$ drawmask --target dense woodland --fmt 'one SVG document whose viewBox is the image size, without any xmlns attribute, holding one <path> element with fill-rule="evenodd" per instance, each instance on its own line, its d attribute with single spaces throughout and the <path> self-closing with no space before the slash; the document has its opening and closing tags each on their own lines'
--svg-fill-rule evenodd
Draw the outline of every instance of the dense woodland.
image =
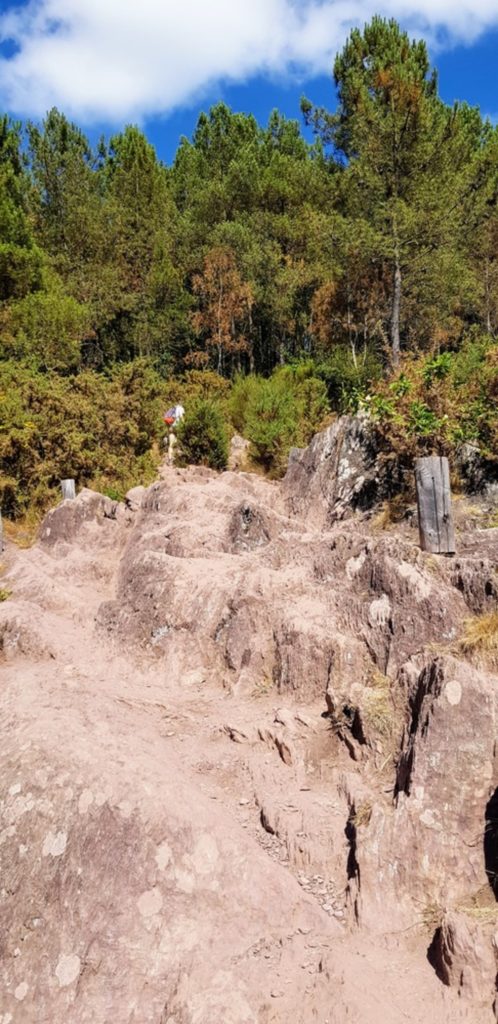
<svg viewBox="0 0 498 1024">
<path fill-rule="evenodd" d="M 181 138 L 172 167 L 163 166 L 140 128 L 129 126 L 93 150 L 82 130 L 54 108 L 41 125 L 0 119 L 0 383 L 2 406 L 0 501 L 9 516 L 43 506 L 61 475 L 117 490 L 152 473 L 162 432 L 161 403 L 182 398 L 215 425 L 222 449 L 229 429 L 238 429 L 251 438 L 253 458 L 269 471 L 280 472 L 290 444 L 305 443 L 329 413 L 365 405 L 395 437 L 431 448 L 470 438 L 491 454 L 497 450 L 498 348 L 498 130 L 465 103 L 448 106 L 441 99 L 424 42 L 410 40 L 394 22 L 376 18 L 362 31 L 354 30 L 335 62 L 329 113 L 303 98 L 301 116 L 313 130 L 313 144 L 304 139 L 300 120 L 288 120 L 275 111 L 264 129 L 250 114 L 235 113 L 221 103 L 200 116 L 192 140 Z"/>
</svg>

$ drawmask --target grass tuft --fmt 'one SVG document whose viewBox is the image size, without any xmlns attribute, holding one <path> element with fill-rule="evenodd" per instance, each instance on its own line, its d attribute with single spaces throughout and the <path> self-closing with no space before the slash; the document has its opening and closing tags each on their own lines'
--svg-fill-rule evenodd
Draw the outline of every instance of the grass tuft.
<svg viewBox="0 0 498 1024">
<path fill-rule="evenodd" d="M 364 693 L 361 706 L 361 712 L 365 725 L 385 738 L 392 738 L 395 722 L 395 712 L 391 692 L 391 683 L 388 677 L 377 671 L 371 677 L 370 684 Z"/>
<path fill-rule="evenodd" d="M 371 819 L 372 813 L 372 804 L 366 800 L 356 808 L 352 817 L 352 822 L 356 828 L 368 825 Z"/>
<path fill-rule="evenodd" d="M 463 654 L 473 659 L 485 661 L 494 664 L 498 664 L 498 612 L 491 612 L 467 620 L 464 625 L 464 631 L 457 644 L 458 651 Z"/>
</svg>

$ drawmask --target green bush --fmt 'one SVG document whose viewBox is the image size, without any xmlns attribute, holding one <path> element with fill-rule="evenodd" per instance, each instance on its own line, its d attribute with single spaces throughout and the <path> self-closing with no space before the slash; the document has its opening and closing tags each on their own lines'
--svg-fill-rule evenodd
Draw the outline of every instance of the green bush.
<svg viewBox="0 0 498 1024">
<path fill-rule="evenodd" d="M 378 381 L 383 375 L 382 362 L 374 349 L 368 349 L 354 362 L 350 350 L 342 346 L 336 346 L 327 358 L 318 364 L 315 372 L 326 384 L 328 399 L 332 409 L 340 413 L 352 412 L 356 411 L 359 405 L 374 382 Z"/>
<path fill-rule="evenodd" d="M 228 404 L 228 411 L 231 422 L 236 432 L 240 434 L 245 434 L 248 407 L 250 402 L 255 399 L 262 385 L 262 378 L 255 375 L 247 375 L 249 376 L 238 375 L 235 379 L 232 387 Z"/>
<path fill-rule="evenodd" d="M 177 444 L 175 452 L 175 461 L 179 466 L 194 465 L 203 465 L 216 470 L 222 470 L 226 468 L 228 461 L 229 442 L 226 424 L 219 406 L 213 401 L 209 399 L 197 399 L 186 410 L 185 415 L 178 428 L 177 435 Z"/>
<path fill-rule="evenodd" d="M 493 339 L 472 330 L 457 352 L 446 352 L 436 355 L 405 359 L 402 369 L 392 379 L 379 382 L 362 403 L 370 412 L 377 425 L 379 432 L 392 450 L 411 459 L 418 454 L 438 453 L 451 455 L 455 445 L 463 441 L 474 441 L 488 459 L 496 461 L 498 449 L 498 347 Z"/>
<path fill-rule="evenodd" d="M 4 334 L 4 347 L 7 353 L 17 358 L 29 360 L 35 368 L 52 371 L 76 370 L 81 362 L 81 341 L 89 334 L 90 328 L 88 311 L 84 306 L 59 288 L 50 292 L 40 291 L 31 293 L 13 303 L 6 317 L 6 330 Z"/>
<path fill-rule="evenodd" d="M 123 365 L 108 375 L 87 371 L 67 377 L 37 372 L 29 365 L 13 361 L 0 363 L 0 505 L 6 515 L 15 518 L 25 516 L 28 510 L 40 513 L 60 498 L 59 483 L 62 478 L 73 477 L 79 486 L 92 486 L 99 490 L 113 489 L 121 494 L 134 484 L 151 482 L 157 471 L 159 442 L 163 432 L 161 413 L 167 400 L 164 383 L 144 360 L 136 360 L 133 364 Z"/>
<path fill-rule="evenodd" d="M 298 410 L 294 395 L 284 387 L 275 376 L 267 380 L 262 380 L 258 388 L 250 397 L 246 411 L 245 435 L 250 442 L 251 457 L 273 476 L 279 475 L 284 471 L 288 452 L 296 440 L 298 429 L 297 417 Z"/>
</svg>

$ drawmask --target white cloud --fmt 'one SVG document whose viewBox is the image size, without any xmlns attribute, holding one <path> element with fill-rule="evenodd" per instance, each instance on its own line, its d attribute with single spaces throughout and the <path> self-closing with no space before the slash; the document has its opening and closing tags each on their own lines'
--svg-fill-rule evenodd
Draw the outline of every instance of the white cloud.
<svg viewBox="0 0 498 1024">
<path fill-rule="evenodd" d="M 410 31 L 423 35 L 435 46 L 460 41 L 470 43 L 488 28 L 498 25 L 498 0 L 29 0 L 26 5 L 5 10 L 0 16 L 0 40 L 13 42 L 18 49 L 12 58 L 0 58 L 0 104 L 5 110 L 22 115 L 40 116 L 54 104 L 83 121 L 117 121 L 165 112 L 189 102 L 213 83 L 221 80 L 244 81 L 256 74 L 311 74 L 331 70 L 333 59 L 352 25 L 365 23 L 375 12 L 399 18 Z"/>
</svg>

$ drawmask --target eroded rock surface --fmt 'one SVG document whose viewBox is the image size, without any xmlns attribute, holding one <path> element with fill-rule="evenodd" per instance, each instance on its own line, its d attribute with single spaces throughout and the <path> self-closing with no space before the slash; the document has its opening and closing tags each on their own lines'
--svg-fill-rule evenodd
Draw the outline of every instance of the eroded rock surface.
<svg viewBox="0 0 498 1024">
<path fill-rule="evenodd" d="M 143 1024 L 289 1024 L 426 1024 L 490 1024 L 495 1018 L 495 898 L 498 863 L 496 728 L 498 678 L 487 664 L 463 660 L 458 640 L 470 615 L 495 609 L 498 530 L 461 531 L 456 558 L 438 560 L 421 552 L 409 521 L 382 531 L 361 507 L 384 492 L 360 425 L 342 424 L 351 473 L 328 478 L 326 451 L 337 454 L 337 425 L 292 465 L 282 486 L 244 473 L 168 469 L 153 487 L 132 491 L 123 506 L 87 491 L 49 513 L 33 550 L 6 552 L 6 578 L 13 595 L 0 606 L 2 646 L 0 828 L 0 1024 Z"/>
</svg>

